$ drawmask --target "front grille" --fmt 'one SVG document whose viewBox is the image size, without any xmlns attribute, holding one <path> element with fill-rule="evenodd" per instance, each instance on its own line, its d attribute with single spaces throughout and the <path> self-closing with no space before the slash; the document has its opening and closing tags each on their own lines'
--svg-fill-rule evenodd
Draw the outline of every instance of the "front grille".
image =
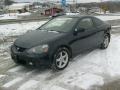
<svg viewBox="0 0 120 90">
<path fill-rule="evenodd" d="M 20 52 L 24 52 L 26 49 L 27 48 L 23 48 L 21 47 L 15 46 L 16 50 L 16 51 Z"/>
</svg>

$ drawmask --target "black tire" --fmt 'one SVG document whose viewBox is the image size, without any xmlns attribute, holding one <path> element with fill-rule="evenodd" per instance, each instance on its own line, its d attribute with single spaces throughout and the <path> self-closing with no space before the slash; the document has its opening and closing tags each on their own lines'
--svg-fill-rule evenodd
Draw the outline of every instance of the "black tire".
<svg viewBox="0 0 120 90">
<path fill-rule="evenodd" d="M 62 47 L 58 49 L 57 50 L 53 56 L 53 58 L 52 69 L 55 71 L 62 70 L 66 68 L 68 66 L 70 58 L 70 52 L 67 48 L 63 47 Z M 62 52 L 66 52 L 68 56 L 68 61 L 65 62 L 67 62 L 63 67 L 59 67 L 58 64 L 57 60 L 59 56 L 59 54 Z M 62 60 L 63 62 L 63 59 Z"/>
<path fill-rule="evenodd" d="M 109 46 L 110 40 L 110 35 L 109 34 L 105 34 L 104 37 L 103 43 L 101 44 L 100 49 L 105 49 Z"/>
</svg>

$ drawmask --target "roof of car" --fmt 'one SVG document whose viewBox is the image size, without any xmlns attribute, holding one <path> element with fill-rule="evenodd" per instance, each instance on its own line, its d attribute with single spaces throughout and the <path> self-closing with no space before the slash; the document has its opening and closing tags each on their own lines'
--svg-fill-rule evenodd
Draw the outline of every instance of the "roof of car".
<svg viewBox="0 0 120 90">
<path fill-rule="evenodd" d="M 79 18 L 88 17 L 92 17 L 94 16 L 86 15 L 62 15 L 64 16 L 60 16 L 58 17 L 62 17 L 75 18 Z"/>
</svg>

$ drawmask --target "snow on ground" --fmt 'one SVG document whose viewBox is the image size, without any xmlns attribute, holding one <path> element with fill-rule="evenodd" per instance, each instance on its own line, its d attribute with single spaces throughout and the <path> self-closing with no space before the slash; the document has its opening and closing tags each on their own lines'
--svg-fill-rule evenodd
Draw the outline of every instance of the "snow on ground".
<svg viewBox="0 0 120 90">
<path fill-rule="evenodd" d="M 37 85 L 39 82 L 35 80 L 31 80 L 29 81 L 21 86 L 21 87 L 18 88 L 18 90 L 33 90 L 36 86 L 37 88 Z M 34 87 L 33 88 L 33 86 L 34 86 Z"/>
<path fill-rule="evenodd" d="M 17 13 L 17 16 L 27 16 L 32 14 L 30 12 L 26 12 L 24 13 Z"/>
<path fill-rule="evenodd" d="M 5 75 L 0 75 L 0 78 L 5 77 Z"/>
<path fill-rule="evenodd" d="M 0 36 L 1 38 L 5 36 L 11 36 L 20 35 L 28 31 L 29 30 L 34 30 L 39 27 L 47 21 L 42 21 L 40 22 L 32 22 L 22 23 L 8 24 L 4 25 L 0 25 Z"/>
<path fill-rule="evenodd" d="M 116 25 L 118 26 L 112 26 L 112 28 L 120 28 L 120 25 Z"/>
<path fill-rule="evenodd" d="M 12 13 L 0 15 L 0 20 L 4 20 L 15 19 L 19 19 L 20 16 L 28 16 L 32 14 L 30 12 L 26 12 L 24 13 Z"/>
<path fill-rule="evenodd" d="M 17 16 L 15 15 L 11 15 L 11 16 L 8 14 L 3 14 L 5 15 L 1 15 L 0 20 L 4 20 L 11 19 L 17 19 Z"/>
<path fill-rule="evenodd" d="M 4 85 L 3 86 L 3 87 L 7 87 L 7 88 L 18 82 L 22 80 L 24 78 L 19 77 L 15 79 L 13 79 L 13 80 L 9 82 Z"/>
<path fill-rule="evenodd" d="M 107 12 L 106 13 L 102 12 L 95 12 L 96 14 L 103 15 L 113 15 L 117 16 L 118 15 L 119 17 L 120 13 L 120 12 L 113 13 Z"/>
<path fill-rule="evenodd" d="M 102 16 L 103 15 L 99 16 L 95 16 L 98 18 L 104 21 L 112 20 L 116 20 L 120 19 L 120 16 L 116 15 L 118 16 L 113 15 L 115 16 L 110 16 L 106 15 Z"/>
</svg>

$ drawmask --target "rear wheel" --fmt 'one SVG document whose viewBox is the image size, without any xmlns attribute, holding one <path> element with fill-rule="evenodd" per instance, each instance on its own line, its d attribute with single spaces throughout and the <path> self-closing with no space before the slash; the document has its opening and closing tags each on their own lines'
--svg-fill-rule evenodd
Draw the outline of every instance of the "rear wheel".
<svg viewBox="0 0 120 90">
<path fill-rule="evenodd" d="M 53 56 L 54 60 L 52 65 L 52 69 L 55 70 L 62 70 L 67 67 L 67 66 L 69 62 L 70 57 L 69 50 L 67 48 L 63 47 L 61 48 L 59 48 L 54 55 L 54 58 Z"/>
<path fill-rule="evenodd" d="M 108 46 L 110 41 L 110 37 L 109 34 L 105 34 L 103 43 L 102 43 L 100 48 L 102 49 L 106 49 Z"/>
</svg>

